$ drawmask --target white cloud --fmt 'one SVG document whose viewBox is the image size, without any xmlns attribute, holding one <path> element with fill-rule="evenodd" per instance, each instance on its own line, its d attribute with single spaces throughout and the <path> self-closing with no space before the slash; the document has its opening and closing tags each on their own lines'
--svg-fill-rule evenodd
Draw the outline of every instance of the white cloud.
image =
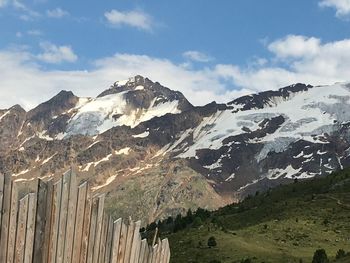
<svg viewBox="0 0 350 263">
<path fill-rule="evenodd" d="M 320 45 L 320 40 L 312 37 L 308 38 L 304 36 L 293 35 L 289 35 L 284 38 L 271 43 L 268 45 L 268 49 L 272 52 L 276 54 L 280 58 L 288 58 L 286 57 L 298 58 L 306 56 L 312 56 L 318 53 Z"/>
<path fill-rule="evenodd" d="M 217 74 L 227 79 L 230 79 L 237 87 L 248 87 L 253 90 L 262 90 L 273 89 L 294 83 L 301 82 L 315 85 L 330 84 L 341 81 L 350 81 L 349 73 L 350 69 L 350 39 L 326 43 L 322 43 L 320 39 L 302 36 L 289 36 L 275 41 L 268 45 L 269 50 L 273 52 L 273 56 L 269 63 L 260 67 L 246 68 L 242 68 L 230 65 L 216 65 Z"/>
<path fill-rule="evenodd" d="M 19 103 L 27 109 L 29 109 L 48 99 L 63 89 L 72 91 L 79 96 L 96 96 L 105 89 L 109 88 L 114 81 L 126 79 L 139 73 L 172 89 L 181 91 L 194 104 L 204 104 L 214 100 L 222 102 L 237 96 L 250 93 L 252 91 L 243 89 L 235 91 L 228 90 L 225 84 L 221 83 L 217 76 L 214 72 L 205 69 L 197 71 L 188 70 L 166 59 L 152 58 L 154 57 L 126 54 L 117 54 L 111 57 L 101 59 L 94 62 L 92 70 L 88 71 L 70 70 L 72 71 L 49 70 L 45 70 L 33 61 L 33 55 L 24 51 L 0 51 L 0 108 L 4 108 Z M 16 67 L 16 71 L 12 70 Z"/>
<path fill-rule="evenodd" d="M 43 101 L 48 99 L 63 89 L 72 91 L 79 96 L 95 96 L 111 85 L 114 81 L 125 79 L 138 73 L 172 89 L 181 91 L 194 105 L 201 105 L 215 100 L 219 102 L 227 102 L 238 96 L 261 91 L 275 89 L 298 82 L 315 85 L 326 84 L 332 84 L 339 81 L 349 81 L 350 63 L 350 39 L 324 43 L 320 39 L 301 36 L 288 36 L 270 43 L 267 47 L 272 53 L 270 58 L 259 58 L 263 63 L 254 62 L 246 67 L 229 64 L 220 64 L 194 69 L 183 64 L 177 64 L 167 59 L 131 54 L 119 54 L 94 61 L 91 70 L 86 71 L 71 70 L 67 71 L 55 70 L 46 70 L 36 63 L 38 57 L 25 51 L 0 51 L 0 108 L 7 107 L 16 103 L 20 103 L 28 109 Z M 287 48 L 298 51 L 290 52 Z M 307 52 L 304 50 L 310 50 L 310 45 L 312 52 Z"/>
<path fill-rule="evenodd" d="M 104 15 L 110 25 L 115 26 L 121 26 L 125 25 L 133 27 L 135 27 L 142 30 L 151 31 L 153 27 L 153 20 L 151 16 L 141 11 L 124 11 L 126 12 L 115 10 L 114 9 L 104 14 Z"/>
<path fill-rule="evenodd" d="M 22 12 L 19 16 L 20 19 L 26 21 L 31 21 L 37 19 L 41 17 L 41 15 L 39 12 L 35 11 L 28 7 L 20 1 L 18 0 L 10 0 L 9 3 L 16 9 Z"/>
<path fill-rule="evenodd" d="M 192 50 L 191 50 L 183 53 L 183 57 L 190 60 L 198 62 L 208 62 L 212 60 L 213 58 L 206 54 L 198 51 Z"/>
<path fill-rule="evenodd" d="M 9 7 L 11 7 L 15 9 L 19 14 L 15 14 L 18 15 L 19 19 L 26 21 L 31 21 L 40 17 L 41 15 L 40 13 L 35 11 L 28 7 L 19 0 L 0 0 L 0 8 Z"/>
<path fill-rule="evenodd" d="M 350 14 L 350 0 L 323 0 L 318 4 L 322 7 L 330 7 L 335 9 L 336 11 L 336 16 L 338 17 L 342 17 L 346 16 Z"/>
<path fill-rule="evenodd" d="M 53 64 L 65 62 L 73 62 L 77 61 L 78 57 L 74 52 L 70 46 L 57 46 L 51 43 L 47 42 L 44 42 L 40 43 L 40 45 L 44 52 L 38 55 L 37 54 L 37 58 L 42 61 L 48 63 L 53 63 Z"/>
<path fill-rule="evenodd" d="M 69 15 L 69 12 L 60 8 L 54 8 L 56 9 L 48 10 L 46 12 L 47 16 L 51 18 L 61 18 Z"/>
</svg>

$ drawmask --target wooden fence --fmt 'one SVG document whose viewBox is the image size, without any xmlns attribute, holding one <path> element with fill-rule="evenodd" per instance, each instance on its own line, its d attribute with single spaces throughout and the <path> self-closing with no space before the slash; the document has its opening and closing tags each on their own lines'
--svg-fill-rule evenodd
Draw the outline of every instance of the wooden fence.
<svg viewBox="0 0 350 263">
<path fill-rule="evenodd" d="M 46 182 L 39 179 L 37 189 L 34 193 L 23 194 L 21 188 L 25 182 L 13 181 L 10 175 L 0 176 L 0 262 L 15 263 L 78 263 L 167 263 L 171 260 L 168 239 L 158 240 L 157 244 L 149 246 L 145 239 L 141 240 L 141 236 L 139 232 L 141 221 L 134 222 L 130 219 L 125 222 L 121 219 L 114 221 L 104 210 L 105 195 L 93 196 L 87 182 L 78 185 L 76 175 L 70 170 L 58 180 L 50 180 Z"/>
</svg>

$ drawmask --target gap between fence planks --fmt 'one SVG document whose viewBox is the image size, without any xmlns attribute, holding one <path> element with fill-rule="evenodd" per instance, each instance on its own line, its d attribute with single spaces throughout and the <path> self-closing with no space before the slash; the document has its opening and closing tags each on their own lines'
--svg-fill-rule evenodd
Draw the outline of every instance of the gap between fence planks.
<svg viewBox="0 0 350 263">
<path fill-rule="evenodd" d="M 105 195 L 94 196 L 87 181 L 78 185 L 75 173 L 71 169 L 56 181 L 50 180 L 45 182 L 39 179 L 36 192 L 20 196 L 21 182 L 12 179 L 10 175 L 0 175 L 0 262 L 15 263 L 141 263 L 170 263 L 170 249 L 168 239 L 158 240 L 156 244 L 148 245 L 147 240 L 142 240 L 140 233 L 141 221 L 136 221 L 119 219 L 115 220 L 107 214 L 104 208 Z"/>
</svg>

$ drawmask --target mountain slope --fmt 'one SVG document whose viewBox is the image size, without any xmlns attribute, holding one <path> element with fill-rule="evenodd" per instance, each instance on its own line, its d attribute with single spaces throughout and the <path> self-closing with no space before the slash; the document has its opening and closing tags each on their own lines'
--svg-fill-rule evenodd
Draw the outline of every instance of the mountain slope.
<svg viewBox="0 0 350 263">
<path fill-rule="evenodd" d="M 188 225 L 175 233 L 168 234 L 174 230 L 174 221 L 169 219 L 159 224 L 161 235 L 169 238 L 171 246 L 172 256 L 171 262 L 181 263 L 186 262 L 196 262 L 207 263 L 216 260 L 221 263 L 242 262 L 246 259 L 251 259 L 251 263 L 264 262 L 276 263 L 285 262 L 311 262 L 314 252 L 320 248 L 325 249 L 332 262 L 349 262 L 350 253 L 345 257 L 335 261 L 336 252 L 340 249 L 350 252 L 350 246 L 349 242 L 350 232 L 350 170 L 348 169 L 322 178 L 310 179 L 305 182 L 298 182 L 285 186 L 280 186 L 268 192 L 251 197 L 238 204 L 228 206 L 208 214 L 202 212 L 175 220 L 175 225 Z M 207 241 L 210 236 L 214 236 L 217 242 L 217 246 L 213 248 L 208 248 Z"/>
<path fill-rule="evenodd" d="M 127 216 L 132 209 L 138 217 L 151 221 L 201 206 L 208 209 L 214 209 L 239 200 L 250 193 L 291 182 L 296 178 L 302 179 L 329 174 L 333 171 L 350 166 L 350 135 L 349 131 L 350 119 L 350 86 L 345 84 L 314 87 L 302 84 L 297 84 L 274 91 L 269 91 L 239 98 L 226 104 L 211 103 L 200 107 L 193 107 L 180 92 L 171 90 L 139 75 L 124 81 L 118 81 L 95 98 L 80 98 L 68 91 L 62 91 L 50 100 L 27 112 L 18 106 L 0 112 L 0 172 L 12 174 L 14 179 L 32 182 L 34 178 L 50 178 L 74 166 L 81 180 L 89 180 L 95 192 L 106 192 L 111 200 L 123 199 L 123 202 L 111 202 L 111 208 Z M 148 200 L 143 203 L 138 202 L 142 195 Z"/>
</svg>

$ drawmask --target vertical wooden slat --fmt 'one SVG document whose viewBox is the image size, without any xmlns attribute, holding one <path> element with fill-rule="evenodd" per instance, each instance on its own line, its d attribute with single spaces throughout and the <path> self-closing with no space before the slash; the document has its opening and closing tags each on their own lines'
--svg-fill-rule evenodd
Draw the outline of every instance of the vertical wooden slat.
<svg viewBox="0 0 350 263">
<path fill-rule="evenodd" d="M 119 241 L 118 256 L 118 263 L 123 263 L 124 261 L 124 260 L 126 245 L 127 232 L 128 228 L 127 225 L 123 222 L 122 221 L 120 237 Z"/>
<path fill-rule="evenodd" d="M 38 182 L 37 204 L 36 219 L 35 237 L 34 242 L 34 257 L 37 262 L 43 262 L 42 253 L 43 255 L 44 235 L 45 231 L 46 211 L 48 198 L 47 196 L 47 192 L 48 188 L 47 183 L 39 179 Z"/>
<path fill-rule="evenodd" d="M 103 217 L 104 207 L 105 195 L 100 195 L 98 198 L 98 205 L 97 216 L 96 227 L 95 242 L 93 252 L 93 263 L 98 263 L 98 260 L 100 248 L 101 235 L 102 233 Z"/>
<path fill-rule="evenodd" d="M 144 238 L 141 242 L 140 248 L 140 252 L 138 261 L 139 263 L 143 263 L 144 259 L 144 257 L 146 253 L 147 240 L 145 239 Z"/>
<path fill-rule="evenodd" d="M 125 251 L 124 262 L 132 262 L 130 261 L 131 253 L 133 238 L 134 234 L 135 224 L 130 218 L 129 220 L 128 229 L 126 241 L 126 247 Z"/>
<path fill-rule="evenodd" d="M 96 239 L 96 227 L 97 223 L 98 203 L 98 198 L 94 198 L 92 202 L 91 216 L 90 223 L 88 243 L 87 256 L 87 263 L 91 263 L 93 262 L 93 258 L 94 246 Z"/>
<path fill-rule="evenodd" d="M 113 225 L 113 232 L 112 243 L 111 254 L 111 258 L 110 262 L 113 263 L 117 263 L 118 261 L 119 244 L 120 242 L 121 233 L 122 219 L 120 218 L 114 222 Z"/>
<path fill-rule="evenodd" d="M 167 246 L 167 239 L 163 239 L 165 240 L 162 240 L 162 247 L 161 251 L 160 260 L 161 263 L 165 263 L 166 258 Z"/>
<path fill-rule="evenodd" d="M 159 244 L 155 244 L 157 245 L 153 246 L 152 257 L 152 263 L 156 263 L 157 262 L 157 258 L 159 246 Z"/>
<path fill-rule="evenodd" d="M 109 218 L 105 213 L 103 217 L 102 228 L 100 242 L 100 248 L 98 262 L 100 263 L 104 263 L 105 258 L 106 246 L 107 235 L 108 223 Z"/>
<path fill-rule="evenodd" d="M 38 245 L 34 245 L 34 258 L 36 262 L 48 262 L 50 241 L 51 239 L 51 226 L 52 220 L 53 198 L 53 179 L 50 179 L 47 183 L 46 203 L 45 216 L 44 222 L 45 222 L 43 237 L 43 241 L 42 242 L 38 241 Z M 37 199 L 37 208 L 42 205 Z"/>
<path fill-rule="evenodd" d="M 63 257 L 64 255 L 64 248 L 66 240 L 65 238 L 66 236 L 67 219 L 68 209 L 69 192 L 70 188 L 70 172 L 66 172 L 63 176 L 62 190 L 61 201 L 60 211 L 59 224 L 58 237 L 57 246 L 56 259 L 56 263 L 63 263 L 64 261 Z"/>
<path fill-rule="evenodd" d="M 160 261 L 162 247 L 162 243 L 159 237 L 158 239 L 158 246 L 156 258 L 156 263 L 159 263 Z"/>
<path fill-rule="evenodd" d="M 60 208 L 62 189 L 62 177 L 60 180 L 53 185 L 53 193 L 52 204 L 51 217 L 51 221 L 50 226 L 51 224 L 50 235 L 50 239 L 48 259 L 48 263 L 52 263 L 56 262 L 57 246 L 58 236 L 59 224 Z"/>
<path fill-rule="evenodd" d="M 12 263 L 14 259 L 15 242 L 16 236 L 17 221 L 18 201 L 18 194 L 17 183 L 12 181 L 11 205 L 10 212 L 9 229 L 7 255 L 7 263 Z"/>
<path fill-rule="evenodd" d="M 1 172 L 0 175 L 0 238 L 1 236 L 2 222 L 3 206 L 3 200 L 4 196 L 3 198 L 4 192 L 4 183 L 5 179 L 3 174 Z"/>
<path fill-rule="evenodd" d="M 43 260 L 43 256 L 44 247 L 43 249 L 44 243 L 45 226 L 46 216 L 46 212 L 48 199 L 49 199 L 47 195 L 48 185 L 43 181 L 39 179 L 38 182 L 37 204 L 36 219 L 35 235 L 34 240 L 34 254 L 33 256 L 37 263 L 38 262 L 44 262 Z"/>
<path fill-rule="evenodd" d="M 85 208 L 87 195 L 87 184 L 86 182 L 82 184 L 81 184 L 78 189 L 78 198 L 76 210 L 75 226 L 74 229 L 73 247 L 72 262 L 79 262 L 81 251 L 83 233 L 84 221 Z"/>
<path fill-rule="evenodd" d="M 144 257 L 143 262 L 144 263 L 148 263 L 152 262 L 150 261 L 152 256 L 151 253 L 151 246 L 150 246 L 147 244 L 146 244 Z"/>
<path fill-rule="evenodd" d="M 166 249 L 165 254 L 166 254 L 165 258 L 164 263 L 169 263 L 170 261 L 170 248 L 168 239 L 166 239 Z"/>
<path fill-rule="evenodd" d="M 32 263 L 33 259 L 34 238 L 35 229 L 36 209 L 36 196 L 38 196 L 34 193 L 30 193 L 29 196 L 28 207 L 27 224 L 26 233 L 25 250 L 24 254 L 25 256 L 24 263 Z"/>
<path fill-rule="evenodd" d="M 139 234 L 141 223 L 141 221 L 137 221 L 136 223 L 133 223 L 134 227 L 133 226 L 132 241 L 131 246 L 130 259 L 129 261 L 133 263 L 135 262 L 138 257 L 138 248 L 140 240 L 139 241 L 140 232 Z"/>
<path fill-rule="evenodd" d="M 112 242 L 113 234 L 113 221 L 112 217 L 109 217 L 108 224 L 107 234 L 106 241 L 105 261 L 103 262 L 110 263 L 111 259 Z"/>
<path fill-rule="evenodd" d="M 136 237 L 137 239 L 137 243 L 135 253 L 134 262 L 137 263 L 139 262 L 139 259 L 141 247 L 141 238 L 140 234 Z"/>
<path fill-rule="evenodd" d="M 148 262 L 151 263 L 155 263 L 155 260 L 158 246 L 156 245 L 158 244 L 155 245 L 151 247 L 150 246 L 150 250 Z"/>
<path fill-rule="evenodd" d="M 11 204 L 11 194 L 12 190 L 11 175 L 5 173 L 4 177 L 3 198 L 2 213 L 2 217 L 0 237 L 0 262 L 6 262 L 7 248 L 9 229 L 10 210 Z"/>
<path fill-rule="evenodd" d="M 18 218 L 17 224 L 16 239 L 15 243 L 14 262 L 16 263 L 23 263 L 24 261 L 25 244 L 26 236 L 27 217 L 28 215 L 28 207 L 29 195 L 27 195 L 19 201 Z"/>
<path fill-rule="evenodd" d="M 71 170 L 70 172 L 69 170 L 70 178 L 70 186 L 69 191 L 68 208 L 67 221 L 65 242 L 64 251 L 63 262 L 66 263 L 70 263 L 72 259 L 73 245 L 74 232 L 76 212 L 77 206 L 77 183 L 76 174 Z"/>
<path fill-rule="evenodd" d="M 92 204 L 91 191 L 89 186 L 87 183 L 86 197 L 83 226 L 82 241 L 80 257 L 80 261 L 79 262 L 83 263 L 87 262 L 88 252 L 89 241 L 90 227 L 91 218 L 92 214 L 91 215 L 92 209 Z"/>
</svg>

